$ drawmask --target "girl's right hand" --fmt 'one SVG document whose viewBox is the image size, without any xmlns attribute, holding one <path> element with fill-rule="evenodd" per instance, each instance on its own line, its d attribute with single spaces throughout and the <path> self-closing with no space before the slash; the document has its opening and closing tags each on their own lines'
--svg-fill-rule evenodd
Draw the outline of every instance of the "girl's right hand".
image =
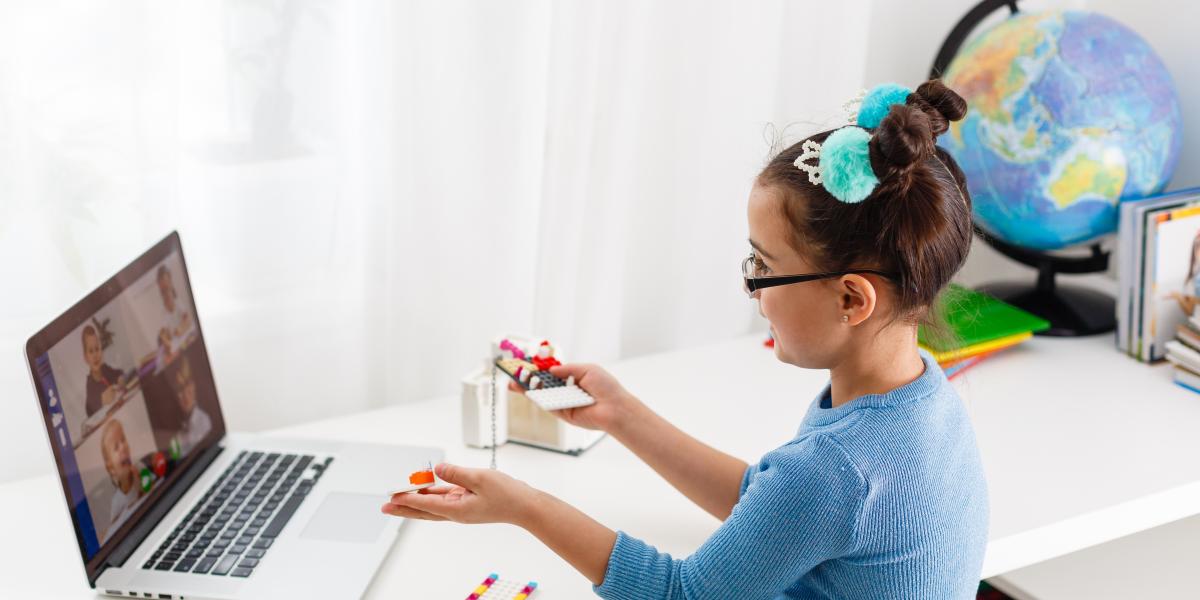
<svg viewBox="0 0 1200 600">
<path fill-rule="evenodd" d="M 640 401 L 626 390 L 614 377 L 600 366 L 592 364 L 565 364 L 550 368 L 551 374 L 563 380 L 573 376 L 576 384 L 595 399 L 595 403 L 587 406 L 551 411 L 557 416 L 570 424 L 589 429 L 612 433 L 614 429 L 620 426 Z M 522 394 L 525 390 L 515 382 L 509 382 L 509 389 Z"/>
</svg>

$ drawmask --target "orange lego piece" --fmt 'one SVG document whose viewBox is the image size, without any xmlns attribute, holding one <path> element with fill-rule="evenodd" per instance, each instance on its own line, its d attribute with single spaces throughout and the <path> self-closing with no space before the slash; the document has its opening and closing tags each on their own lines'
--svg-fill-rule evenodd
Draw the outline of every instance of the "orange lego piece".
<svg viewBox="0 0 1200 600">
<path fill-rule="evenodd" d="M 418 485 L 432 483 L 435 481 L 433 471 L 429 469 L 420 471 L 412 473 L 409 477 L 409 482 L 413 485 Z"/>
</svg>

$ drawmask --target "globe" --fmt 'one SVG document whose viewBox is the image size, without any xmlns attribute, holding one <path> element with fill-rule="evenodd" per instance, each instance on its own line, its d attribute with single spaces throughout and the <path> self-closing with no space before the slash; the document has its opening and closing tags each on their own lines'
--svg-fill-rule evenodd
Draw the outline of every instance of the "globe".
<svg viewBox="0 0 1200 600">
<path fill-rule="evenodd" d="M 1133 31 L 1107 17 L 1085 11 L 1054 11 L 1039 13 L 1017 13 L 966 44 L 943 73 L 943 80 L 969 103 L 969 113 L 938 140 L 964 169 L 974 202 L 976 223 L 987 233 L 1015 245 L 1036 250 L 1053 250 L 1088 241 L 1115 230 L 1118 202 L 1159 193 L 1169 181 L 1178 159 L 1182 136 L 1181 110 L 1170 75 L 1149 45 Z"/>
</svg>

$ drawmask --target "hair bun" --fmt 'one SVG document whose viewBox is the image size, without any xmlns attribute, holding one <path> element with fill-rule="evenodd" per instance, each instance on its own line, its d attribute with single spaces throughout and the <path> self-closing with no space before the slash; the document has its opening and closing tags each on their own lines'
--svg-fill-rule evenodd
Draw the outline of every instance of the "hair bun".
<svg viewBox="0 0 1200 600">
<path fill-rule="evenodd" d="M 878 153 L 878 157 L 896 169 L 905 169 L 929 156 L 933 149 L 933 136 L 930 117 L 923 111 L 910 105 L 898 104 L 892 106 L 889 112 L 876 129 L 872 141 Z"/>
<path fill-rule="evenodd" d="M 927 115 L 930 120 L 932 136 L 936 138 L 948 130 L 950 122 L 958 121 L 965 117 L 968 108 L 965 100 L 959 95 L 947 86 L 939 79 L 932 79 L 921 84 L 909 97 L 908 104 L 919 109 Z"/>
</svg>

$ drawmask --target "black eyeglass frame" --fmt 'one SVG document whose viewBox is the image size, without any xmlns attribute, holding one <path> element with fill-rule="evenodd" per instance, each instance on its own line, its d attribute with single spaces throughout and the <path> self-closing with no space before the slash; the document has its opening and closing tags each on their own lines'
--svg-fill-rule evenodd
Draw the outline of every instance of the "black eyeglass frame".
<svg viewBox="0 0 1200 600">
<path fill-rule="evenodd" d="M 895 274 L 873 269 L 852 269 L 841 271 L 806 274 L 786 275 L 759 277 L 749 277 L 744 275 L 749 271 L 748 267 L 756 257 L 752 254 L 743 261 L 742 268 L 744 287 L 748 294 L 752 296 L 755 292 L 766 288 L 844 276 L 850 274 L 873 274 L 887 279 L 895 282 L 898 278 Z"/>
</svg>

